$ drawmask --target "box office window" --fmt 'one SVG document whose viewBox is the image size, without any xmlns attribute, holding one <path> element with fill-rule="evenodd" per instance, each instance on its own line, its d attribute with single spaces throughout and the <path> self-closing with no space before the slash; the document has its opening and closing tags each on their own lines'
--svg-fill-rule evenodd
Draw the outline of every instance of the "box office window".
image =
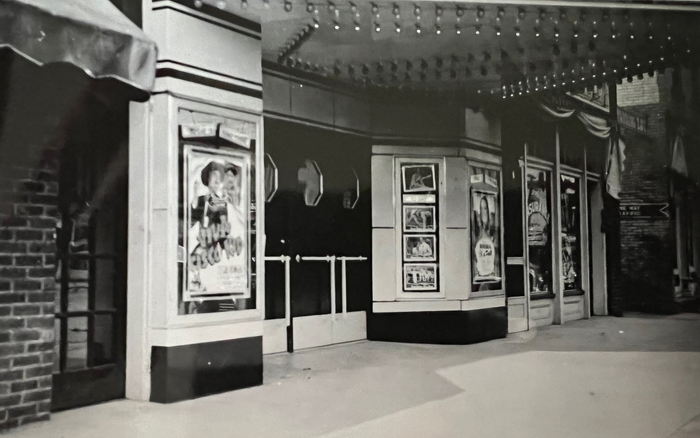
<svg viewBox="0 0 700 438">
<path fill-rule="evenodd" d="M 476 166 L 470 166 L 470 182 L 471 250 L 471 271 L 472 291 L 476 292 L 496 290 L 502 289 L 501 240 L 500 174 L 497 170 Z"/>
<path fill-rule="evenodd" d="M 581 213 L 580 208 L 580 182 L 579 178 L 566 175 L 561 175 L 560 188 L 561 210 L 561 275 L 565 291 L 581 291 L 581 235 L 580 217 Z"/>
<path fill-rule="evenodd" d="M 179 114 L 179 172 L 180 178 L 179 207 L 179 297 L 178 314 L 211 313 L 255 308 L 256 298 L 254 257 L 256 228 L 255 154 L 257 125 L 252 122 L 181 110 Z"/>
<path fill-rule="evenodd" d="M 551 296 L 553 294 L 552 279 L 551 200 L 551 171 L 528 168 L 526 176 L 527 230 L 528 254 L 529 264 L 528 269 L 530 293 L 533 297 Z"/>
</svg>

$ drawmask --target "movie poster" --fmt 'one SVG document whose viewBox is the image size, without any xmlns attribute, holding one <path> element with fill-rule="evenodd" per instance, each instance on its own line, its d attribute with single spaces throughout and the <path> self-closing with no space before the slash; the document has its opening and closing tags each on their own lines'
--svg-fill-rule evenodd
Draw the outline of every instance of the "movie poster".
<svg viewBox="0 0 700 438">
<path fill-rule="evenodd" d="M 498 196 L 496 192 L 490 192 L 472 189 L 471 207 L 472 211 L 472 233 L 471 237 L 472 249 L 472 276 L 473 282 L 495 282 L 501 280 L 501 272 L 499 210 Z"/>
<path fill-rule="evenodd" d="M 185 184 L 185 234 L 186 254 L 185 297 L 226 294 L 238 295 L 246 298 L 250 296 L 249 274 L 250 270 L 250 250 L 247 213 L 249 209 L 249 159 L 246 155 L 186 145 L 184 150 Z"/>
<path fill-rule="evenodd" d="M 529 264 L 528 271 L 530 290 L 531 294 L 549 294 L 552 290 L 552 253 L 550 236 L 551 230 L 551 217 L 549 212 L 551 195 L 551 187 L 550 172 L 536 169 L 527 169 L 527 235 Z"/>
</svg>

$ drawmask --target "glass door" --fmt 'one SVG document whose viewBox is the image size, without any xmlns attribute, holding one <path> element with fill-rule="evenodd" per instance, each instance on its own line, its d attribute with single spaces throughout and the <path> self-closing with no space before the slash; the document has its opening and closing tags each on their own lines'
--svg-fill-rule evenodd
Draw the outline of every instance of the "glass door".
<svg viewBox="0 0 700 438">
<path fill-rule="evenodd" d="M 106 152 L 97 148 L 78 149 L 67 147 L 62 158 L 59 187 L 59 207 L 60 219 L 57 229 L 57 278 L 58 291 L 55 307 L 55 351 L 52 410 L 60 410 L 95 403 L 124 396 L 126 250 L 127 174 L 126 152 Z"/>
</svg>

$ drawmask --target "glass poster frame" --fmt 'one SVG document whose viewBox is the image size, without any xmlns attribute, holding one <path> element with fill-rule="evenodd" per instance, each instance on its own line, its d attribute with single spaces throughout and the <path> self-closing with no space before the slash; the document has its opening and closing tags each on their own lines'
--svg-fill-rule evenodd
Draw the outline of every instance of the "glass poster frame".
<svg viewBox="0 0 700 438">
<path fill-rule="evenodd" d="M 502 227 L 501 182 L 501 173 L 498 169 L 479 163 L 469 162 L 469 189 L 470 211 L 471 279 L 471 292 L 475 295 L 496 291 L 503 291 Z"/>
<path fill-rule="evenodd" d="M 527 224 L 527 238 L 529 290 L 531 299 L 554 297 L 553 271 L 552 209 L 553 205 L 552 198 L 552 170 L 548 168 L 528 167 L 525 176 L 525 200 Z"/>
<path fill-rule="evenodd" d="M 258 308 L 256 255 L 258 246 L 257 231 L 258 182 L 256 176 L 258 153 L 258 123 L 243 117 L 223 116 L 180 108 L 178 112 L 179 175 L 178 286 L 177 315 L 183 317 L 199 314 L 229 313 L 242 315 Z M 226 206 L 226 215 L 235 218 L 228 226 L 220 225 L 218 235 L 205 229 L 200 221 L 199 233 L 195 224 L 207 214 L 216 216 L 216 203 L 207 202 L 212 208 L 202 208 L 202 196 L 206 204 L 207 197 L 228 201 L 218 203 Z M 199 271 L 217 269 L 217 276 L 209 275 L 207 284 L 192 282 L 199 265 Z M 212 175 L 220 177 L 219 185 L 213 190 L 217 180 L 210 181 Z M 202 247 L 204 241 L 207 250 L 204 254 L 198 248 Z M 230 172 L 235 167 L 239 172 Z"/>
<path fill-rule="evenodd" d="M 561 238 L 561 280 L 564 292 L 582 292 L 582 269 L 581 212 L 581 179 L 576 176 L 565 174 L 560 174 L 560 194 L 561 216 L 560 232 Z"/>
</svg>

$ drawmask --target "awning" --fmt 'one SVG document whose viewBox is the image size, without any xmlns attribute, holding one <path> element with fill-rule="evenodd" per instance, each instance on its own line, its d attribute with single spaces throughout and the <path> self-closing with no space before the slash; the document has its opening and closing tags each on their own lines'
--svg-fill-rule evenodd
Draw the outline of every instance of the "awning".
<svg viewBox="0 0 700 438">
<path fill-rule="evenodd" d="M 0 0 L 0 48 L 9 48 L 24 58 L 40 66 L 55 63 L 69 63 L 79 68 L 93 79 L 112 78 L 130 85 L 144 92 L 150 91 L 154 84 L 157 49 L 154 42 L 107 0 Z"/>
</svg>

